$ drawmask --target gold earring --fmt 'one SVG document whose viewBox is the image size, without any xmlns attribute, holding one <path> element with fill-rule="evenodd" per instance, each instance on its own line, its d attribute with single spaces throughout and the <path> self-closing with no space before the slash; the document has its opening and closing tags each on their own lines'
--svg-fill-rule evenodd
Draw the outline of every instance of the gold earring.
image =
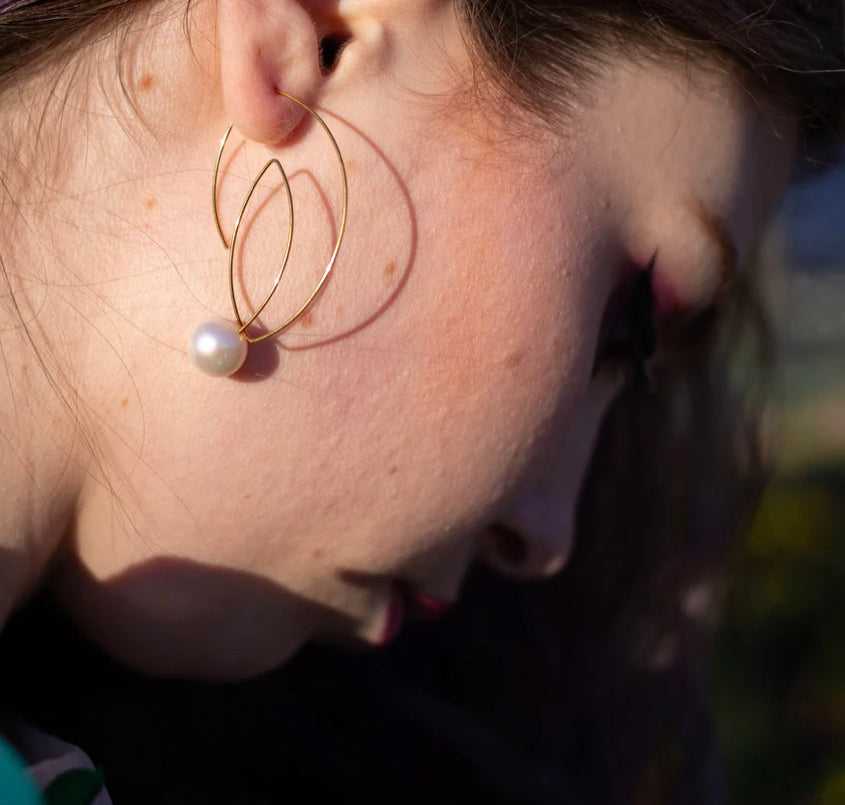
<svg viewBox="0 0 845 805">
<path fill-rule="evenodd" d="M 294 231 L 294 204 L 288 177 L 280 161 L 274 157 L 267 162 L 252 183 L 238 213 L 229 243 L 224 235 L 219 215 L 217 200 L 218 177 L 222 157 L 233 126 L 229 126 L 219 145 L 212 181 L 212 207 L 215 225 L 221 240 L 228 253 L 228 269 L 230 297 L 235 322 L 216 319 L 199 324 L 190 338 L 188 350 L 192 363 L 202 372 L 215 376 L 228 376 L 234 374 L 243 364 L 246 358 L 249 344 L 257 343 L 279 334 L 296 322 L 310 306 L 323 288 L 335 265 L 346 227 L 348 200 L 348 188 L 345 164 L 339 147 L 331 131 L 320 115 L 301 100 L 281 90 L 275 90 L 278 94 L 296 103 L 318 123 L 328 137 L 338 161 L 342 182 L 342 206 L 340 223 L 334 247 L 327 264 L 318 282 L 304 303 L 285 321 L 268 332 L 253 337 L 248 330 L 269 303 L 278 288 L 289 259 Z M 288 201 L 289 221 L 287 240 L 281 264 L 270 290 L 252 314 L 244 321 L 239 309 L 235 293 L 234 260 L 242 218 L 259 183 L 268 171 L 274 167 L 279 171 Z"/>
</svg>

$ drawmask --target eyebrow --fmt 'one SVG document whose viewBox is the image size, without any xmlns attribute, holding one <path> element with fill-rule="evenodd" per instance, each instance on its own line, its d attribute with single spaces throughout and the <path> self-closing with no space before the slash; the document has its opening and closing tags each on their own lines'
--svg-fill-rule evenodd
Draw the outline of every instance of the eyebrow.
<svg viewBox="0 0 845 805">
<path fill-rule="evenodd" d="M 694 196 L 690 208 L 691 212 L 702 226 L 706 234 L 715 244 L 718 249 L 722 287 L 730 284 L 736 277 L 739 267 L 739 251 L 724 219 L 716 214 L 699 198 Z"/>
</svg>

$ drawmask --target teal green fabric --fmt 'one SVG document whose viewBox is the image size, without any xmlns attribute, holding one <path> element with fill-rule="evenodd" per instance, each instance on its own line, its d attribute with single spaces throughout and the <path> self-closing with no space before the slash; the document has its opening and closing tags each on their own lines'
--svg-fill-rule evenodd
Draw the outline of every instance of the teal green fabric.
<svg viewBox="0 0 845 805">
<path fill-rule="evenodd" d="M 44 792 L 44 799 L 45 805 L 91 805 L 94 799 L 104 786 L 104 778 L 102 772 L 98 769 L 74 769 L 65 772 L 54 779 Z"/>
<path fill-rule="evenodd" d="M 4 805 L 44 805 L 35 785 L 26 772 L 24 763 L 17 753 L 4 741 L 0 738 L 0 802 Z"/>
<path fill-rule="evenodd" d="M 16 751 L 0 737 L 0 805 L 90 805 L 104 787 L 104 778 L 101 769 L 71 769 L 57 776 L 49 785 L 41 797 L 32 779 L 27 774 L 25 764 Z"/>
</svg>

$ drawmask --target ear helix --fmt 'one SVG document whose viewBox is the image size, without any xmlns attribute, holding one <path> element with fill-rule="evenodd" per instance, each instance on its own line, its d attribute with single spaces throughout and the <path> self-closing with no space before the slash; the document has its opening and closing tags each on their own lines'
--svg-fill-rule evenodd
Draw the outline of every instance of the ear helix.
<svg viewBox="0 0 845 805">
<path fill-rule="evenodd" d="M 345 165 L 340 149 L 330 129 L 319 114 L 298 98 L 281 90 L 275 90 L 278 94 L 297 104 L 313 118 L 327 135 L 338 162 L 342 185 L 342 205 L 337 237 L 332 252 L 320 278 L 308 297 L 290 317 L 268 332 L 253 336 L 248 329 L 263 312 L 278 288 L 289 260 L 294 232 L 294 204 L 288 177 L 280 161 L 275 158 L 269 160 L 255 178 L 241 206 L 232 231 L 231 238 L 227 241 L 220 219 L 217 197 L 221 162 L 232 128 L 231 124 L 220 142 L 214 168 L 212 182 L 212 208 L 215 225 L 224 247 L 228 253 L 228 276 L 231 304 L 234 320 L 213 319 L 202 323 L 194 330 L 188 345 L 188 354 L 196 369 L 213 376 L 230 376 L 239 370 L 246 359 L 249 345 L 274 337 L 293 325 L 313 303 L 333 271 L 345 232 L 348 206 L 348 185 Z M 289 222 L 286 243 L 280 267 L 269 291 L 261 302 L 246 319 L 240 311 L 235 292 L 235 256 L 243 216 L 260 182 L 271 169 L 279 170 L 288 204 Z"/>
</svg>

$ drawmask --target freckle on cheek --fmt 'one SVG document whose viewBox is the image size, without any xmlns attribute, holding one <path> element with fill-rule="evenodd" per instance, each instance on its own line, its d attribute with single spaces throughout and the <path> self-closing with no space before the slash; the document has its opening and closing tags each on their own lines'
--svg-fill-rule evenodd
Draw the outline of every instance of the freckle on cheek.
<svg viewBox="0 0 845 805">
<path fill-rule="evenodd" d="M 144 202 L 144 206 L 147 211 L 151 211 L 155 208 L 156 204 L 156 199 L 152 197 L 147 197 Z"/>
<path fill-rule="evenodd" d="M 126 396 L 121 400 L 120 407 L 124 409 L 128 408 L 129 404 L 129 400 Z"/>
<path fill-rule="evenodd" d="M 147 72 L 145 72 L 139 77 L 138 86 L 139 90 L 143 92 L 148 92 L 155 87 L 156 83 L 154 76 Z"/>
<path fill-rule="evenodd" d="M 389 476 L 395 475 L 398 471 L 398 467 L 396 466 L 392 466 L 388 471 L 388 475 L 391 475 Z"/>
<path fill-rule="evenodd" d="M 391 261 L 383 270 L 383 278 L 386 285 L 392 284 L 397 268 L 395 262 Z"/>
<path fill-rule="evenodd" d="M 300 317 L 298 321 L 301 327 L 306 328 L 310 328 L 315 323 L 315 318 L 313 312 L 307 309 Z"/>
<path fill-rule="evenodd" d="M 516 352 L 508 355 L 505 360 L 505 366 L 510 369 L 515 369 L 521 365 L 524 359 L 524 353 L 520 352 Z"/>
</svg>

